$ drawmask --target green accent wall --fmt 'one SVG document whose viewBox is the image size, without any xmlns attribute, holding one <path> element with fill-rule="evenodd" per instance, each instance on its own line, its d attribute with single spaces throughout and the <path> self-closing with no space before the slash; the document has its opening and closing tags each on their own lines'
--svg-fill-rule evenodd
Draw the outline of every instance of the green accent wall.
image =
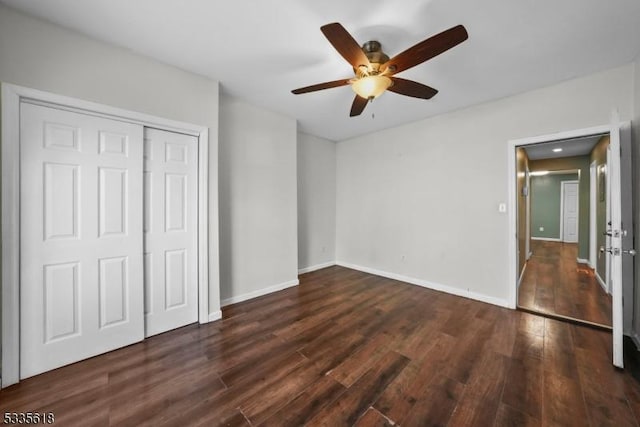
<svg viewBox="0 0 640 427">
<path fill-rule="evenodd" d="M 577 173 L 571 174 L 553 174 L 542 176 L 531 176 L 531 237 L 559 239 L 560 235 L 561 207 L 561 185 L 562 181 L 575 181 L 580 179 Z M 540 227 L 544 227 L 544 231 L 540 231 Z"/>
<path fill-rule="evenodd" d="M 590 189 L 590 174 L 589 170 L 590 164 L 590 157 L 586 155 L 572 157 L 537 160 L 530 160 L 529 165 L 531 171 L 541 171 L 545 170 L 552 171 L 578 170 L 581 178 L 579 185 L 579 230 L 578 253 L 578 259 L 589 259 L 589 211 Z M 536 229 L 532 219 L 532 232 Z"/>
</svg>

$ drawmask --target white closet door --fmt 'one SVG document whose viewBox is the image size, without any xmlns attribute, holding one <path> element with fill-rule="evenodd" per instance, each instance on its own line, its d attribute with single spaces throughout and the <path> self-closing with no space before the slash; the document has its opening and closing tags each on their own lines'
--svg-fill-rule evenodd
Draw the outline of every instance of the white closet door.
<svg viewBox="0 0 640 427">
<path fill-rule="evenodd" d="M 143 130 L 141 126 L 46 107 L 22 103 L 20 120 L 21 178 L 20 354 L 21 358 L 20 377 L 25 378 L 142 340 L 144 336 L 143 299 L 143 237 L 141 232 L 143 224 L 142 147 Z"/>
<path fill-rule="evenodd" d="M 198 318 L 197 253 L 197 138 L 193 136 L 146 128 L 144 148 L 144 185 L 145 201 L 144 232 L 145 298 L 145 313 L 146 337 L 195 322 Z"/>
<path fill-rule="evenodd" d="M 575 181 L 566 181 L 561 183 L 563 226 L 562 238 L 563 242 L 572 243 L 578 243 L 578 227 L 579 215 L 578 211 L 579 207 L 578 201 L 579 195 L 579 182 Z"/>
</svg>

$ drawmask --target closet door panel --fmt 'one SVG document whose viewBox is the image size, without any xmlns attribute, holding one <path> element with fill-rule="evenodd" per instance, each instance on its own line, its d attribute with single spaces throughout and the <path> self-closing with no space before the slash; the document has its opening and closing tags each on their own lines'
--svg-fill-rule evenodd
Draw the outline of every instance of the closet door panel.
<svg viewBox="0 0 640 427">
<path fill-rule="evenodd" d="M 142 126 L 23 102 L 20 109 L 21 237 L 20 329 L 21 379 L 133 343 L 144 338 L 143 251 L 143 130 Z"/>
<path fill-rule="evenodd" d="M 145 241 L 146 337 L 195 322 L 198 318 L 197 259 L 197 174 L 198 170 L 197 155 L 197 138 L 192 136 L 147 128 L 145 132 L 144 172 L 145 176 Z"/>
</svg>

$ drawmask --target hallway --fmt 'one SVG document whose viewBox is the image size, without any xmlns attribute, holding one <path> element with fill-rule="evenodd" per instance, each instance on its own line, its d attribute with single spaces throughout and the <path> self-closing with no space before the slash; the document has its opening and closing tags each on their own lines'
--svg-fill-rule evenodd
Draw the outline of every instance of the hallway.
<svg viewBox="0 0 640 427">
<path fill-rule="evenodd" d="M 577 264 L 577 245 L 559 242 L 532 240 L 531 247 L 532 255 L 528 261 L 518 293 L 518 306 L 531 310 L 574 318 L 604 325 L 611 326 L 611 296 L 607 294 L 600 285 L 593 271 L 586 264 Z"/>
</svg>

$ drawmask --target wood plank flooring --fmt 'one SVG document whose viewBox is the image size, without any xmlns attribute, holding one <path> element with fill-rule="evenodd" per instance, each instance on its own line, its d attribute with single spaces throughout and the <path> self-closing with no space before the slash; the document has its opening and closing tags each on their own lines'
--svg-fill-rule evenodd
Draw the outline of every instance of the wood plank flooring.
<svg viewBox="0 0 640 427">
<path fill-rule="evenodd" d="M 533 240 L 531 247 L 533 255 L 529 260 L 518 293 L 518 306 L 524 308 L 539 312 L 564 316 L 608 326 L 612 326 L 612 307 L 611 296 L 606 293 L 598 282 L 592 269 L 585 265 L 577 263 L 577 244 Z"/>
<path fill-rule="evenodd" d="M 339 267 L 332 267 L 301 276 L 300 286 L 225 308 L 222 320 L 202 326 L 193 325 L 150 338 L 143 342 L 22 381 L 0 392 L 0 411 L 54 411 L 57 426 L 195 426 L 199 425 L 330 426 L 522 426 L 526 425 L 637 426 L 640 415 L 640 385 L 627 373 L 611 366 L 611 337 L 609 333 L 478 302 Z"/>
</svg>

